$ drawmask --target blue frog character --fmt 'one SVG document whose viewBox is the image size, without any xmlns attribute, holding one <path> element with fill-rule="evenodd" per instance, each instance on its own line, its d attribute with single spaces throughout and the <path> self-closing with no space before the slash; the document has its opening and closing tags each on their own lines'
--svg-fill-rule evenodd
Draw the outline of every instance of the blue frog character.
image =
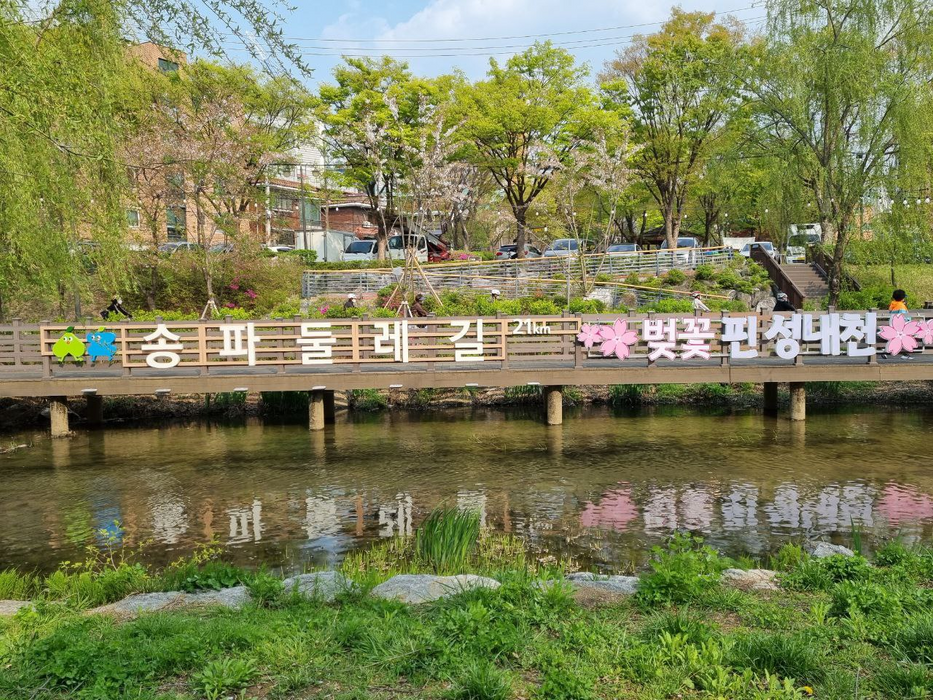
<svg viewBox="0 0 933 700">
<path fill-rule="evenodd" d="M 115 333 L 107 331 L 101 326 L 97 331 L 87 333 L 86 338 L 88 344 L 86 352 L 88 358 L 93 362 L 98 359 L 106 359 L 110 362 L 113 362 L 117 349 L 115 344 L 116 338 Z"/>
</svg>

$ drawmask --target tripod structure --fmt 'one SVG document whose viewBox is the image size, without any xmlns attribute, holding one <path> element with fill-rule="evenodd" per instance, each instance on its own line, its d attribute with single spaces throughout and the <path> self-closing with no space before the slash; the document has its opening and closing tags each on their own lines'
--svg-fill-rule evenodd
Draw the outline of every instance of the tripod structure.
<svg viewBox="0 0 933 700">
<path fill-rule="evenodd" d="M 392 293 L 384 304 L 384 308 L 389 308 L 395 300 L 398 294 L 401 298 L 397 313 L 398 317 L 411 317 L 412 313 L 405 295 L 409 289 L 415 289 L 417 284 L 416 276 L 429 291 L 438 304 L 441 304 L 440 298 L 428 279 L 417 257 L 414 246 L 410 246 L 406 248 L 403 272 Z"/>
</svg>

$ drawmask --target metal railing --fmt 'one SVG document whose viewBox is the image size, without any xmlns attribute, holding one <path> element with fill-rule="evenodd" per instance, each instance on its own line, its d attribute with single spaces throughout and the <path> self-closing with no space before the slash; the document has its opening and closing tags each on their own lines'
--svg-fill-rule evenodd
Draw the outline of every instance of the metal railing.
<svg viewBox="0 0 933 700">
<path fill-rule="evenodd" d="M 592 254 L 504 261 L 452 262 L 422 265 L 425 275 L 436 289 L 484 289 L 499 288 L 505 298 L 512 298 L 555 286 L 548 280 L 582 280 L 585 276 L 589 281 L 604 275 L 617 280 L 632 274 L 650 274 L 658 276 L 673 269 L 694 269 L 702 263 L 721 268 L 733 259 L 734 251 L 730 248 L 685 249 L 645 251 L 618 254 Z M 390 268 L 378 269 L 304 271 L 302 282 L 302 297 L 306 298 L 351 292 L 360 293 L 374 292 L 397 281 L 401 275 L 399 266 L 394 273 Z M 654 298 L 676 297 L 677 293 L 656 290 L 650 295 Z M 634 290 L 639 285 L 628 285 Z"/>
</svg>

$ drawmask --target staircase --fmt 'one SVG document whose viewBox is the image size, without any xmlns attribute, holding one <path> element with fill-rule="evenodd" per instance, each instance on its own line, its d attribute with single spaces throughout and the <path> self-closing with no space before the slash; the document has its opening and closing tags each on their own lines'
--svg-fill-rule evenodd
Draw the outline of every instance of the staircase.
<svg viewBox="0 0 933 700">
<path fill-rule="evenodd" d="M 810 264 L 782 264 L 781 268 L 786 275 L 807 299 L 819 299 L 828 296 L 829 289 L 825 279 L 815 266 Z"/>
</svg>

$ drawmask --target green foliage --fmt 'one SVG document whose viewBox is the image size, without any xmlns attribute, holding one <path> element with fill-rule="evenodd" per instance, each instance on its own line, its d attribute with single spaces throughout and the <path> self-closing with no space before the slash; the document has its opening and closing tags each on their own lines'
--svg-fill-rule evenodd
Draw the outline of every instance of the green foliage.
<svg viewBox="0 0 933 700">
<path fill-rule="evenodd" d="M 461 573 L 475 546 L 480 532 L 480 518 L 477 512 L 442 507 L 432 511 L 417 530 L 415 541 L 417 555 L 421 561 L 439 573 Z"/>
<path fill-rule="evenodd" d="M 283 255 L 290 258 L 298 258 L 306 266 L 314 264 L 317 260 L 317 251 L 313 250 L 295 249 L 280 255 Z"/>
<path fill-rule="evenodd" d="M 625 385 L 613 385 L 609 387 L 609 404 L 615 406 L 640 405 L 643 401 L 647 385 L 635 384 L 627 384 Z"/>
<path fill-rule="evenodd" d="M 926 614 L 910 618 L 906 625 L 896 631 L 891 644 L 892 648 L 900 655 L 912 661 L 929 665 L 933 663 L 933 616 Z"/>
<path fill-rule="evenodd" d="M 782 677 L 793 678 L 802 684 L 818 681 L 824 676 L 823 655 L 812 638 L 804 634 L 791 635 L 760 633 L 738 635 L 728 655 L 728 662 L 740 669 L 749 669 L 759 673 L 772 673 Z"/>
<path fill-rule="evenodd" d="M 448 696 L 452 700 L 505 700 L 511 695 L 511 684 L 507 675 L 491 663 L 482 661 L 477 661 L 469 664 L 456 681 Z"/>
<path fill-rule="evenodd" d="M 715 269 L 712 265 L 706 264 L 701 264 L 696 267 L 694 275 L 695 279 L 700 281 L 713 280 L 716 273 Z"/>
<path fill-rule="evenodd" d="M 261 392 L 262 411 L 265 415 L 295 415 L 304 414 L 308 411 L 309 396 L 309 392 Z"/>
<path fill-rule="evenodd" d="M 900 609 L 900 603 L 897 596 L 881 585 L 863 580 L 846 580 L 835 585 L 831 591 L 832 601 L 830 614 L 837 617 L 854 617 L 858 615 L 890 617 Z"/>
<path fill-rule="evenodd" d="M 384 393 L 376 389 L 362 389 L 360 390 L 351 390 L 347 392 L 347 399 L 349 408 L 354 411 L 369 412 L 374 412 L 383 410 L 388 407 L 388 399 Z"/>
<path fill-rule="evenodd" d="M 41 588 L 41 578 L 35 574 L 29 573 L 20 573 L 14 569 L 7 569 L 0 572 L 0 599 L 5 600 L 28 600 L 36 596 Z"/>
<path fill-rule="evenodd" d="M 779 571 L 790 571 L 799 567 L 808 557 L 801 546 L 793 543 L 785 543 L 771 559 L 770 568 Z"/>
<path fill-rule="evenodd" d="M 685 273 L 678 269 L 672 269 L 663 275 L 662 280 L 662 284 L 666 286 L 678 286 L 684 284 L 687 278 Z"/>
<path fill-rule="evenodd" d="M 833 555 L 822 559 L 813 558 L 804 560 L 799 566 L 785 574 L 782 580 L 785 586 L 799 590 L 829 590 L 833 584 L 849 581 L 867 581 L 871 574 L 871 566 L 865 558 L 857 555 L 850 557 L 842 555 Z"/>
<path fill-rule="evenodd" d="M 874 673 L 873 684 L 882 694 L 886 698 L 897 698 L 905 700 L 920 700 L 933 697 L 933 676 L 927 668 L 921 665 L 911 664 L 886 663 Z"/>
<path fill-rule="evenodd" d="M 160 576 L 159 583 L 161 590 L 179 590 L 189 592 L 205 590 L 218 590 L 239 585 L 248 581 L 249 577 L 245 571 L 227 562 L 222 559 L 223 550 L 213 542 L 198 546 L 190 557 L 181 558 L 170 564 Z"/>
<path fill-rule="evenodd" d="M 253 661 L 228 657 L 211 661 L 199 672 L 192 678 L 192 685 L 203 694 L 209 700 L 216 700 L 245 688 L 257 674 L 257 670 Z"/>
<path fill-rule="evenodd" d="M 720 572 L 728 566 L 727 562 L 712 548 L 703 544 L 703 539 L 687 534 L 676 534 L 665 549 L 658 547 L 652 548 L 651 572 L 642 576 L 636 596 L 640 601 L 648 605 L 684 603 L 718 587 Z"/>
<path fill-rule="evenodd" d="M 254 603 L 262 607 L 274 607 L 280 604 L 285 596 L 284 584 L 281 578 L 261 569 L 247 579 L 246 586 Z"/>
</svg>

